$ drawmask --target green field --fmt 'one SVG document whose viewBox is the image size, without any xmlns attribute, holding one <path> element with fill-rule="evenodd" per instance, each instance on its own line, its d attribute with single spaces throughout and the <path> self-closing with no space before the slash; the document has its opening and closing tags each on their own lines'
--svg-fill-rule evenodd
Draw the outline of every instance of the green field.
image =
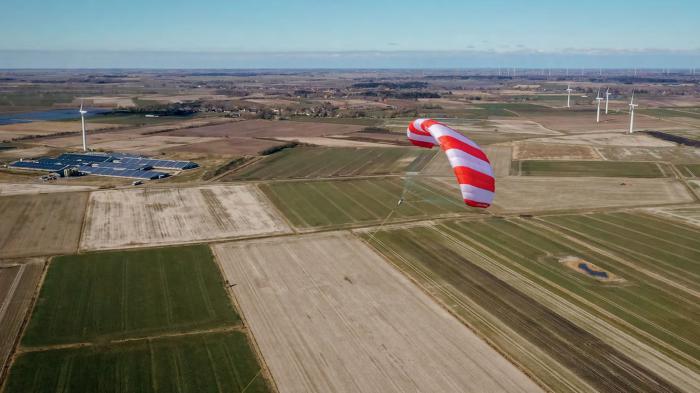
<svg viewBox="0 0 700 393">
<path fill-rule="evenodd" d="M 599 340 L 607 334 L 605 329 L 584 314 L 588 313 L 665 354 L 675 361 L 693 369 L 700 358 L 700 332 L 697 328 L 700 306 L 689 292 L 698 290 L 700 231 L 685 226 L 633 214 L 619 213 L 588 216 L 550 216 L 545 222 L 520 219 L 500 219 L 452 222 L 437 226 L 378 232 L 373 239 L 366 237 L 380 252 L 504 351 L 514 358 L 556 391 L 577 390 L 567 387 L 571 379 L 556 371 L 557 363 L 600 390 L 653 391 L 652 383 L 669 384 L 664 375 L 651 372 L 629 348 L 626 353 Z M 595 251 L 590 246 L 564 238 L 550 222 L 574 223 L 593 219 L 604 221 L 585 229 L 593 232 L 598 226 L 606 228 L 606 233 L 597 232 L 587 241 L 604 251 Z M 564 265 L 559 259 L 568 256 L 582 258 L 624 279 L 622 283 L 599 281 Z M 556 360 L 556 365 L 528 350 L 528 346 L 539 348 Z M 608 220 L 622 227 L 614 229 L 622 233 L 613 239 L 607 230 Z M 567 301 L 576 308 L 560 308 L 551 296 Z M 505 333 L 499 328 L 502 323 L 520 336 Z M 648 240 L 649 246 L 641 248 Z"/>
<path fill-rule="evenodd" d="M 57 257 L 51 262 L 28 328 L 22 342 L 22 346 L 33 346 L 135 337 L 217 327 L 240 323 L 239 318 L 228 299 L 219 271 L 207 246 L 189 246 L 143 250 L 94 253 Z"/>
<path fill-rule="evenodd" d="M 651 178 L 666 177 L 668 172 L 660 168 L 660 164 L 653 162 L 634 162 L 612 161 L 566 161 L 544 160 L 525 160 L 521 161 L 513 161 L 511 165 L 511 173 L 515 175 L 530 176 L 549 176 L 572 177 L 582 176 L 593 177 L 620 177 L 643 178 Z"/>
<path fill-rule="evenodd" d="M 458 192 L 450 190 L 442 192 L 413 177 L 397 178 L 339 180 L 335 181 L 302 181 L 269 183 L 260 185 L 262 190 L 296 227 L 305 228 L 331 227 L 341 225 L 378 223 L 384 221 L 391 212 L 390 220 L 410 219 L 461 213 L 476 212 L 464 205 Z M 404 202 L 398 207 L 397 203 L 403 194 Z"/>
<path fill-rule="evenodd" d="M 700 177 L 700 164 L 675 164 L 676 167 L 684 177 Z"/>
<path fill-rule="evenodd" d="M 40 392 L 170 392 L 192 393 L 207 392 L 266 392 L 270 391 L 244 333 L 232 331 L 230 332 L 150 340 L 141 340 L 108 345 L 25 353 L 16 359 L 4 392 L 9 393 Z"/>
<path fill-rule="evenodd" d="M 405 148 L 343 148 L 303 147 L 301 148 L 287 149 L 269 156 L 264 159 L 229 176 L 224 177 L 221 181 L 239 180 L 300 178 L 309 178 L 343 176 L 378 175 L 420 171 L 434 155 L 436 150 Z"/>
</svg>

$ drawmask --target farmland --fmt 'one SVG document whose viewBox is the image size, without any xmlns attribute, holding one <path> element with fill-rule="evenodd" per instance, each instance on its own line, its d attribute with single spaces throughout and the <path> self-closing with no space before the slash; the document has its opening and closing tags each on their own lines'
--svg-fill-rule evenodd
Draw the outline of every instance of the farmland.
<svg viewBox="0 0 700 393">
<path fill-rule="evenodd" d="M 676 165 L 676 166 L 683 176 L 688 177 L 700 177 L 700 164 L 678 164 L 680 165 Z"/>
<path fill-rule="evenodd" d="M 686 188 L 680 182 L 670 179 L 653 179 L 601 178 L 531 177 L 509 177 L 498 179 L 496 183 L 497 191 L 494 201 L 494 210 L 508 212 L 529 212 L 595 208 L 680 203 L 689 203 L 694 200 Z M 458 192 L 454 180 L 446 177 L 432 179 L 431 181 Z"/>
<path fill-rule="evenodd" d="M 325 228 L 340 225 L 367 224 L 378 223 L 387 220 L 402 220 L 452 215 L 477 211 L 465 207 L 462 201 L 453 195 L 442 192 L 428 185 L 414 175 L 401 178 L 397 177 L 373 179 L 358 179 L 331 181 L 298 181 L 261 184 L 260 188 L 285 215 L 296 228 Z M 400 206 L 396 204 L 402 196 L 405 200 Z"/>
<path fill-rule="evenodd" d="M 267 157 L 260 161 L 229 177 L 224 177 L 223 181 L 233 180 L 303 178 L 342 176 L 375 175 L 420 171 L 433 155 L 435 151 L 420 149 L 390 148 L 296 148 L 285 150 Z"/>
<path fill-rule="evenodd" d="M 685 205 L 687 206 L 682 206 L 663 208 L 654 208 L 644 209 L 649 213 L 674 220 L 683 222 L 700 228 L 700 205 Z"/>
<path fill-rule="evenodd" d="M 674 285 L 675 276 L 654 270 L 621 252 L 595 248 L 591 245 L 560 236 L 546 225 L 519 219 L 508 220 L 466 221 L 403 230 L 383 231 L 366 238 L 385 256 L 489 339 L 496 346 L 510 355 L 555 391 L 570 391 L 594 389 L 600 391 L 676 391 L 679 387 L 691 390 L 700 380 L 697 370 L 697 329 L 693 329 L 700 309 L 685 284 Z M 573 271 L 558 260 L 571 255 L 587 260 L 625 279 L 625 284 L 604 283 Z"/>
<path fill-rule="evenodd" d="M 150 392 L 179 392 L 188 393 L 211 392 L 235 392 L 258 393 L 270 391 L 250 348 L 245 334 L 235 331 L 230 332 L 124 342 L 115 344 L 23 353 L 15 363 L 4 391 L 8 393 L 16 393 L 44 391 L 81 392 L 127 391 Z"/>
<path fill-rule="evenodd" d="M 513 161 L 512 166 L 511 173 L 526 176 L 552 176 L 573 177 L 578 176 L 601 177 L 655 178 L 668 176 L 670 169 L 664 165 L 653 162 L 628 162 L 580 161 L 525 160 L 523 161 Z"/>
<path fill-rule="evenodd" d="M 0 262 L 0 375 L 1 375 L 16 341 L 23 321 L 30 305 L 44 266 L 44 260 L 39 258 L 15 262 Z"/>
<path fill-rule="evenodd" d="M 280 392 L 319 392 L 342 391 L 364 392 L 443 391 L 476 391 L 535 392 L 541 390 L 520 371 L 429 298 L 360 241 L 346 233 L 332 233 L 277 240 L 258 240 L 215 245 L 214 251 L 227 279 L 237 284 L 233 289 L 236 298 L 275 380 Z"/>
<path fill-rule="evenodd" d="M 57 254 L 74 252 L 77 247 L 83 218 L 88 197 L 87 193 L 57 193 L 30 195 L 14 195 L 0 197 L 0 258 L 9 258 Z"/>
<path fill-rule="evenodd" d="M 239 317 L 226 292 L 224 282 L 207 245 L 84 254 L 56 257 L 51 261 L 33 313 L 14 362 L 4 392 L 57 390 L 72 392 L 121 390 L 125 391 L 238 392 L 268 392 L 270 387 L 261 369 Z"/>
<path fill-rule="evenodd" d="M 36 346 L 133 337 L 216 327 L 238 323 L 238 317 L 228 301 L 219 273 L 206 246 L 183 247 L 96 253 L 57 257 L 51 263 L 29 326 L 22 342 L 23 346 Z M 87 285 L 75 285 L 76 281 Z"/>
<path fill-rule="evenodd" d="M 548 159 L 557 160 L 597 160 L 601 159 L 600 154 L 591 146 L 555 144 L 536 143 L 525 142 L 514 144 L 513 158 L 517 160 L 544 160 Z"/>
<path fill-rule="evenodd" d="M 90 197 L 85 229 L 80 248 L 89 250 L 115 248 L 125 248 L 146 245 L 182 243 L 210 239 L 280 233 L 290 230 L 269 206 L 263 195 L 254 186 L 236 185 L 220 185 L 185 188 L 158 188 L 102 191 L 93 192 Z"/>
</svg>

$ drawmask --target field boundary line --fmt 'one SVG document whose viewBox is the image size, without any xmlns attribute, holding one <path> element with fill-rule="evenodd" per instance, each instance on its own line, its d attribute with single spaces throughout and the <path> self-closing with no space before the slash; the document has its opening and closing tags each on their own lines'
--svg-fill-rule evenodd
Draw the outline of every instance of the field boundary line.
<svg viewBox="0 0 700 393">
<path fill-rule="evenodd" d="M 4 392 L 11 367 L 14 363 L 19 352 L 21 340 L 25 333 L 36 304 L 48 270 L 51 258 L 44 258 L 42 271 L 35 287 L 25 315 L 15 338 L 13 346 L 9 353 L 5 363 L 0 371 L 0 393 Z"/>
<path fill-rule="evenodd" d="M 280 392 L 276 382 L 262 353 L 258 343 L 252 332 L 248 327 L 249 325 L 246 317 L 234 292 L 230 286 L 226 286 L 225 290 L 230 301 L 235 308 L 241 320 L 242 327 L 241 331 L 245 334 L 249 341 L 252 349 L 261 367 L 261 371 L 264 370 L 264 374 L 274 392 Z M 215 245 L 207 245 L 214 259 L 221 277 L 225 279 L 226 276 L 223 265 L 221 261 L 222 259 L 217 252 Z"/>
</svg>

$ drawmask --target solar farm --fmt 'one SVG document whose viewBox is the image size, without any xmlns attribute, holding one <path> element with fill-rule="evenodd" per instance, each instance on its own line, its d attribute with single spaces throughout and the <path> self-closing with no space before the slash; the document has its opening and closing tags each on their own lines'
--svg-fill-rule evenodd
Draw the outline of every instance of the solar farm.
<svg viewBox="0 0 700 393">
<path fill-rule="evenodd" d="M 160 169 L 174 171 L 180 171 L 199 167 L 196 163 L 187 161 L 167 160 L 162 160 L 117 153 L 118 154 L 106 154 L 88 153 L 84 154 L 72 153 L 64 153 L 55 158 L 40 158 L 36 160 L 24 161 L 16 161 L 9 164 L 10 168 L 42 171 L 57 174 L 62 177 L 88 175 L 128 178 L 150 180 L 161 179 L 171 175 L 167 172 L 157 171 L 152 169 Z"/>
<path fill-rule="evenodd" d="M 573 98 L 576 109 L 563 108 L 560 82 L 488 78 L 381 71 L 370 73 L 255 76 L 200 76 L 190 81 L 265 87 L 234 99 L 201 86 L 228 105 L 264 105 L 263 115 L 253 111 L 200 113 L 188 118 L 143 118 L 142 113 L 104 117 L 105 128 L 87 135 L 93 146 L 119 152 L 80 151 L 80 133 L 39 134 L 0 151 L 0 392 L 113 392 L 369 393 L 538 392 L 591 393 L 700 392 L 700 149 L 640 131 L 657 128 L 688 138 L 700 135 L 700 128 L 678 124 L 673 110 L 640 113 L 638 133 L 626 134 L 623 93 L 610 99 L 614 112 L 595 125 L 595 106 L 582 97 Z M 468 207 L 445 148 L 420 149 L 407 141 L 406 126 L 415 114 L 437 118 L 478 142 L 491 165 L 496 195 L 487 209 Z M 354 97 L 386 72 L 392 77 L 371 93 L 381 94 L 401 82 L 424 81 L 443 97 L 410 99 Z M 347 111 L 322 116 L 277 114 L 328 102 Z M 295 84 L 300 78 L 315 89 L 274 95 L 282 81 Z M 313 96 L 342 83 L 346 97 Z M 573 82 L 582 94 L 599 82 Z M 150 100 L 185 100 L 163 93 Z M 629 86 L 619 82 L 614 89 L 624 92 Z M 650 102 L 651 93 L 643 93 L 640 102 Z M 29 125 L 7 129 L 29 132 Z M 53 177 L 40 182 L 38 174 Z"/>
</svg>

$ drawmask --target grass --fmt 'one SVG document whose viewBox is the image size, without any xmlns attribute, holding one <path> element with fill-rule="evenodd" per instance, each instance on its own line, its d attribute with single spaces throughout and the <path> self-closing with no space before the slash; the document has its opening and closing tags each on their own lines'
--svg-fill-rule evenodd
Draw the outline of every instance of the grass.
<svg viewBox="0 0 700 393">
<path fill-rule="evenodd" d="M 339 176 L 380 175 L 408 172 L 416 172 L 421 170 L 435 154 L 435 150 L 407 148 L 326 148 L 302 147 L 300 148 L 286 149 L 257 162 L 230 176 L 225 176 L 221 181 L 238 180 L 330 177 Z"/>
<path fill-rule="evenodd" d="M 262 190 L 296 227 L 303 228 L 333 227 L 346 225 L 383 222 L 387 217 L 392 220 L 403 219 L 422 218 L 475 211 L 464 205 L 458 192 L 442 192 L 431 187 L 414 177 L 410 176 L 403 178 L 354 179 L 350 180 L 277 182 L 259 185 Z M 397 202 L 403 196 L 404 202 L 398 207 Z"/>
<path fill-rule="evenodd" d="M 675 164 L 676 167 L 681 173 L 684 177 L 700 177 L 700 164 Z"/>
<path fill-rule="evenodd" d="M 650 178 L 667 177 L 666 173 L 662 172 L 658 164 L 654 162 L 634 162 L 612 161 L 565 161 L 543 160 L 525 160 L 521 161 L 512 161 L 511 173 L 526 176 L 551 176 L 574 177 L 578 176 L 601 177 L 617 177 Z"/>
<path fill-rule="evenodd" d="M 671 117 L 680 117 L 700 119 L 700 113 L 699 108 L 652 108 L 648 109 L 641 109 L 640 112 L 646 115 L 662 118 Z"/>
<path fill-rule="evenodd" d="M 270 391 L 244 333 L 235 331 L 231 332 L 128 342 L 110 345 L 27 353 L 20 355 L 14 364 L 5 389 L 5 393 L 34 392 L 176 392 L 266 392 Z"/>
<path fill-rule="evenodd" d="M 523 291 L 531 287 L 513 278 L 504 281 L 496 277 L 503 272 L 512 271 L 681 362 L 692 367 L 687 358 L 700 359 L 700 350 L 696 344 L 700 339 L 696 326 L 700 307 L 693 296 L 658 277 L 663 277 L 697 291 L 698 266 L 690 260 L 700 260 L 700 237 L 697 230 L 656 219 L 624 213 L 594 215 L 598 226 L 606 227 L 606 232 L 588 238 L 585 234 L 575 234 L 612 254 L 601 253 L 567 239 L 556 232 L 523 219 L 470 221 L 458 221 L 430 227 L 378 232 L 368 241 L 402 270 L 420 283 L 505 351 L 524 363 L 534 374 L 556 385 L 549 368 L 540 369 L 540 362 L 511 342 L 512 337 L 504 338 L 501 330 L 493 327 L 494 320 L 507 326 L 594 386 L 630 390 L 647 389 L 621 369 L 611 376 L 608 372 L 618 366 L 609 362 L 615 357 L 630 369 L 644 367 L 603 344 L 586 331 L 575 327 L 557 315 L 558 310 L 546 310 L 538 300 L 543 291 L 535 289 L 528 297 Z M 565 256 L 577 256 L 625 279 L 623 284 L 600 282 L 564 266 L 558 259 Z M 546 221 L 571 223 L 588 216 L 552 216 Z M 620 239 L 612 239 L 605 222 L 616 222 Z M 644 269 L 652 269 L 658 276 L 647 274 Z M 650 378 L 655 378 L 649 371 L 641 371 Z M 585 351 L 580 349 L 580 342 L 586 342 Z M 643 258 L 644 254 L 655 249 L 655 253 Z M 660 240 L 653 239 L 661 229 Z M 474 309 L 470 305 L 476 303 L 480 308 Z M 649 246 L 639 249 L 647 241 Z M 489 315 L 478 315 L 485 310 Z M 592 224 L 587 230 L 594 231 Z"/>
<path fill-rule="evenodd" d="M 222 278 L 207 246 L 189 246 L 145 250 L 105 252 L 56 257 L 50 265 L 28 328 L 22 342 L 22 346 L 38 346 L 54 344 L 107 340 L 211 328 L 240 323 L 239 317 L 231 305 L 224 288 Z"/>
</svg>

